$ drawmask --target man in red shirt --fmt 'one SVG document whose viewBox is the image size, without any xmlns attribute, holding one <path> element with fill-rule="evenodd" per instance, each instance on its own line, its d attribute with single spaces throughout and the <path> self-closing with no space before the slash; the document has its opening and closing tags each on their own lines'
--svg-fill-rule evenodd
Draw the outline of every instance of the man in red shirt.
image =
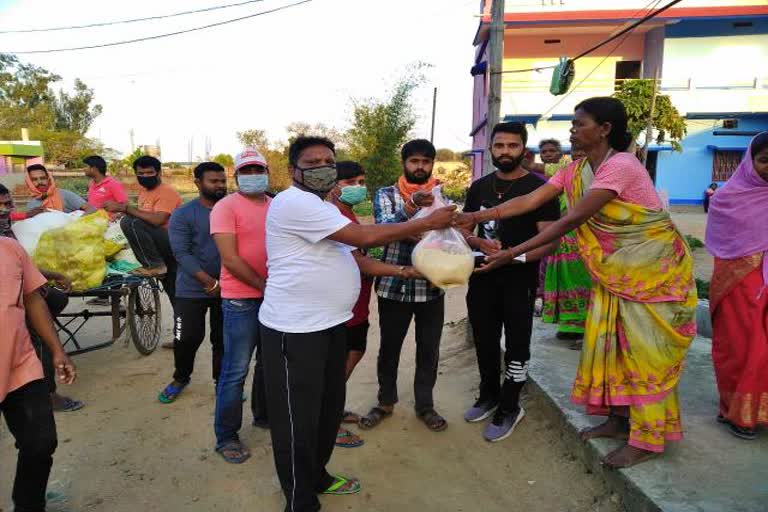
<svg viewBox="0 0 768 512">
<path fill-rule="evenodd" d="M 38 291 L 46 282 L 20 244 L 12 238 L 0 237 L 0 307 L 0 323 L 4 331 L 0 339 L 0 410 L 16 443 L 19 453 L 12 498 L 16 511 L 41 511 L 45 509 L 45 492 L 53 460 L 52 456 L 57 446 L 56 428 L 48 388 L 44 382 L 42 365 L 31 343 L 27 321 L 51 351 L 54 366 L 60 380 L 68 385 L 75 381 L 76 374 L 75 367 L 62 348 L 45 302 Z"/>
<path fill-rule="evenodd" d="M 86 177 L 90 178 L 87 195 L 88 203 L 94 208 L 98 209 L 103 207 L 105 202 L 110 201 L 127 204 L 128 197 L 123 184 L 119 181 L 107 175 L 107 165 L 104 159 L 96 154 L 85 158 L 82 162 L 88 166 L 84 173 Z"/>
<path fill-rule="evenodd" d="M 367 346 L 367 335 L 369 327 L 369 307 L 373 282 L 373 277 L 394 276 L 409 279 L 421 277 L 413 267 L 403 267 L 386 263 L 367 256 L 365 250 L 357 249 L 352 253 L 361 271 L 361 285 L 359 297 L 352 311 L 354 317 L 346 322 L 347 344 L 346 377 L 347 381 L 365 353 Z M 352 208 L 366 199 L 367 193 L 365 182 L 365 172 L 361 165 L 352 161 L 338 161 L 336 165 L 338 182 L 336 187 L 331 191 L 330 198 L 344 216 L 354 223 L 360 224 Z M 335 446 L 346 447 L 356 447 L 363 445 L 363 439 L 344 428 L 339 428 Z M 342 422 L 347 423 L 356 423 L 360 420 L 357 414 L 345 410 Z"/>
</svg>

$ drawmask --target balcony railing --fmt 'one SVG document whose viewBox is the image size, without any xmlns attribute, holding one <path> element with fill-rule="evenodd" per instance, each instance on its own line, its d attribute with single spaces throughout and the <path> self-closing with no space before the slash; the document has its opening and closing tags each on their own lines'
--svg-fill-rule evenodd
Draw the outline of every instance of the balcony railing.
<svg viewBox="0 0 768 512">
<path fill-rule="evenodd" d="M 755 90 L 768 89 L 768 76 L 734 80 L 730 79 L 706 80 L 699 80 L 692 78 L 684 78 L 662 79 L 660 85 L 660 91 L 724 90 Z M 550 89 L 550 78 L 533 80 L 528 79 L 518 80 L 506 80 L 502 86 L 503 92 L 539 92 Z M 583 81 L 576 79 L 573 87 L 582 90 L 590 90 L 611 91 L 616 89 L 625 79 L 590 78 Z"/>
</svg>

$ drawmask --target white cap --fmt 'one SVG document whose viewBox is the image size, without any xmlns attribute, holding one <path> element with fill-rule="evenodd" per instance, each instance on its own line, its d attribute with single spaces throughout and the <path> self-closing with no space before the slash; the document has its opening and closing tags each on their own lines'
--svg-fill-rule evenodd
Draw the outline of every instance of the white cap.
<svg viewBox="0 0 768 512">
<path fill-rule="evenodd" d="M 235 173 L 241 168 L 248 165 L 258 165 L 267 168 L 268 166 L 265 158 L 257 149 L 248 147 L 244 149 L 241 153 L 237 154 L 235 158 Z"/>
</svg>

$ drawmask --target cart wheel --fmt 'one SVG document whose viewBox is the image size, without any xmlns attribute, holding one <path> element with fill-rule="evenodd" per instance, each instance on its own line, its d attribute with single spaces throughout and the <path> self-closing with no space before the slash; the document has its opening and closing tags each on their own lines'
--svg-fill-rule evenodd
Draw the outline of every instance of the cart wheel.
<svg viewBox="0 0 768 512">
<path fill-rule="evenodd" d="M 128 298 L 128 308 L 126 322 L 129 326 L 131 337 L 136 348 L 142 355 L 149 355 L 155 350 L 159 342 L 161 334 L 161 305 L 159 288 L 154 280 L 144 280 L 139 285 L 132 288 Z"/>
</svg>

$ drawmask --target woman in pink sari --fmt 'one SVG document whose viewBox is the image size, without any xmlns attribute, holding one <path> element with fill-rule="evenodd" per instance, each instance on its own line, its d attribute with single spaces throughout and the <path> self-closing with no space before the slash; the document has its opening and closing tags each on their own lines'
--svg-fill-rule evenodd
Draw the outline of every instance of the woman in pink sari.
<svg viewBox="0 0 768 512">
<path fill-rule="evenodd" d="M 726 425 L 731 433 L 740 438 L 750 440 L 755 439 L 757 425 L 768 425 L 768 315 L 768 229 L 765 224 L 768 217 L 768 132 L 763 132 L 754 138 L 744 158 L 731 178 L 711 199 L 705 245 L 715 257 L 715 266 L 710 291 L 710 305 L 713 323 L 712 354 L 720 397 L 718 421 Z"/>
</svg>

